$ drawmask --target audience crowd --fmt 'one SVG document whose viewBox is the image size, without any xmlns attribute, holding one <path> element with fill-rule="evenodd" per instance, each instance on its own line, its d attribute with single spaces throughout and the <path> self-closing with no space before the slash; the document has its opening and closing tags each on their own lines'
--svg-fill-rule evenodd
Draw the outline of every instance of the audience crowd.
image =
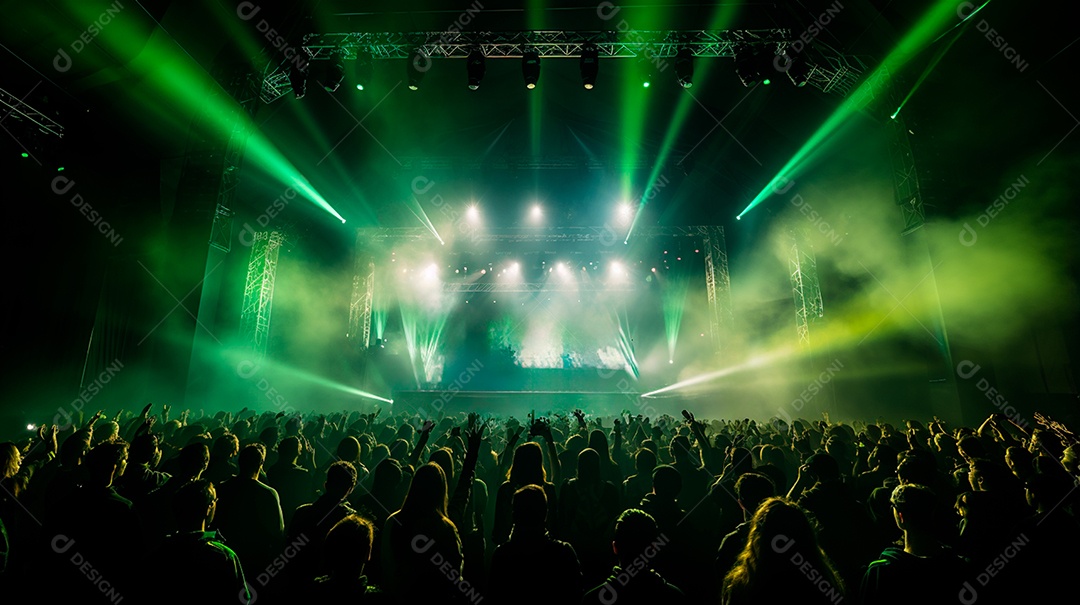
<svg viewBox="0 0 1080 605">
<path fill-rule="evenodd" d="M 875 422 L 700 420 L 691 415 L 591 417 L 583 412 L 522 420 L 464 414 L 424 418 L 415 413 L 306 415 L 248 411 L 172 415 L 167 405 L 155 416 L 149 407 L 39 428 L 30 438 L 0 443 L 0 594 L 10 603 L 21 597 L 59 603 L 427 603 L 814 604 L 1011 603 L 1069 593 L 1077 526 L 1078 446 L 1076 436 L 1060 423 L 1039 415 L 1034 429 L 995 413 L 978 427 L 950 427 L 941 421 Z"/>
</svg>

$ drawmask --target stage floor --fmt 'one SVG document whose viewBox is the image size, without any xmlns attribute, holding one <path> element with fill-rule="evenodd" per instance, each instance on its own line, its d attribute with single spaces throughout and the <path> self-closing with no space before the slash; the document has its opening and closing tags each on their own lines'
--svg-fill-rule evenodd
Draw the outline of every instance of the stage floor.
<svg viewBox="0 0 1080 605">
<path fill-rule="evenodd" d="M 605 392 L 567 391 L 490 391 L 438 390 L 403 390 L 392 393 L 394 413 L 415 411 L 423 416 L 437 416 L 441 413 L 448 414 L 467 412 L 524 418 L 532 411 L 539 416 L 554 414 L 568 414 L 577 408 L 591 415 L 616 415 L 625 411 L 634 415 L 656 413 L 653 400 L 641 398 L 638 392 L 609 391 Z"/>
</svg>

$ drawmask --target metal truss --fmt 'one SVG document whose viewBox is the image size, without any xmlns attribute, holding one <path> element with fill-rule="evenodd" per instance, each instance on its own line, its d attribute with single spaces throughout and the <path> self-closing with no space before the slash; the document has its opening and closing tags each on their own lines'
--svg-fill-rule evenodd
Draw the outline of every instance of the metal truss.
<svg viewBox="0 0 1080 605">
<path fill-rule="evenodd" d="M 925 222 L 925 209 L 919 182 L 918 172 L 909 138 L 909 131 L 902 115 L 897 115 L 891 122 L 892 133 L 890 151 L 895 191 L 895 198 L 904 221 L 904 228 L 902 235 L 910 234 L 923 226 Z"/>
<path fill-rule="evenodd" d="M 799 230 L 793 228 L 790 234 L 792 242 L 789 254 L 789 264 L 790 276 L 796 313 L 796 328 L 800 344 L 809 348 L 810 342 L 810 325 L 824 316 L 822 296 L 813 248 Z"/>
<path fill-rule="evenodd" d="M 232 207 L 239 181 L 240 168 L 247 142 L 250 135 L 251 121 L 257 111 L 260 100 L 258 92 L 259 81 L 248 74 L 237 73 L 226 83 L 225 90 L 241 107 L 231 115 L 232 128 L 224 151 L 220 177 L 216 195 L 216 211 L 210 244 L 226 253 L 231 250 Z M 224 233 L 218 233 L 223 228 L 229 229 Z M 228 215 L 228 220 L 223 219 Z"/>
<path fill-rule="evenodd" d="M 487 58 L 520 58 L 526 50 L 537 51 L 542 58 L 576 58 L 581 56 L 583 47 L 591 44 L 602 58 L 627 58 L 643 56 L 658 62 L 672 60 L 682 48 L 689 49 L 694 56 L 701 58 L 734 57 L 737 50 L 747 46 L 764 46 L 776 54 L 783 54 L 795 39 L 790 28 L 753 30 L 619 31 L 422 32 L 347 32 L 304 35 L 302 45 L 307 61 L 328 60 L 332 58 L 384 60 L 407 59 L 416 52 L 431 59 L 465 59 L 473 50 L 480 49 Z M 846 95 L 855 87 L 865 68 L 858 60 L 850 59 L 821 44 L 814 60 L 807 57 L 811 68 L 808 83 L 824 92 Z M 264 102 L 270 103 L 290 92 L 289 68 L 297 62 L 295 57 L 283 59 L 265 72 L 260 93 Z"/>
<path fill-rule="evenodd" d="M 227 253 L 231 250 L 232 230 L 233 220 L 235 212 L 219 203 L 216 209 L 211 229 L 210 246 Z"/>
<path fill-rule="evenodd" d="M 605 227 L 565 227 L 544 229 L 526 228 L 485 231 L 469 235 L 470 242 L 562 242 L 611 244 L 618 238 L 618 234 Z M 362 228 L 357 230 L 357 245 L 359 250 L 373 243 L 395 240 L 406 241 L 423 241 L 438 242 L 430 230 L 422 227 L 413 228 Z M 681 238 L 704 238 L 710 235 L 712 229 L 720 229 L 720 239 L 723 240 L 722 228 L 707 226 L 683 226 L 679 227 L 645 227 L 634 231 L 634 239 Z"/>
<path fill-rule="evenodd" d="M 269 330 L 279 251 L 285 240 L 284 236 L 280 231 L 264 232 L 255 232 L 248 268 L 240 324 L 240 333 L 257 359 L 265 358 L 269 337 Z"/>
<path fill-rule="evenodd" d="M 686 226 L 638 228 L 634 238 L 647 240 L 656 239 L 689 238 L 700 240 L 704 249 L 705 275 L 710 313 L 710 330 L 716 350 L 720 350 L 722 341 L 733 325 L 728 260 L 723 228 L 719 226 Z M 437 243 L 435 236 L 425 228 L 357 228 L 357 267 L 354 275 L 348 332 L 350 336 L 370 329 L 371 318 L 370 303 L 374 290 L 374 267 L 365 251 L 371 246 L 392 241 Z M 478 233 L 471 239 L 476 242 L 521 243 L 535 242 L 592 243 L 607 246 L 617 241 L 617 235 L 605 227 L 566 227 L 542 230 L 532 229 L 508 229 Z M 442 289 L 447 292 L 469 293 L 512 292 L 533 293 L 545 291 L 633 291 L 641 286 L 630 281 L 620 284 L 597 284 L 586 282 L 573 285 L 563 285 L 541 282 L 503 283 L 479 281 L 470 283 L 458 282 L 445 282 Z M 371 346 L 365 340 L 361 347 Z"/>
<path fill-rule="evenodd" d="M 709 308 L 710 331 L 715 352 L 719 353 L 722 349 L 724 335 L 730 332 L 733 322 L 730 294 L 730 279 L 724 232 L 722 226 L 708 226 L 703 241 L 706 285 Z"/>
<path fill-rule="evenodd" d="M 618 284 L 608 284 L 588 282 L 577 284 L 556 284 L 545 282 L 528 282 L 512 284 L 508 283 L 486 282 L 465 283 L 461 282 L 444 282 L 443 287 L 443 292 L 468 293 L 508 292 L 526 293 L 549 292 L 568 292 L 633 291 L 639 289 L 638 285 L 630 281 Z"/>
<path fill-rule="evenodd" d="M 368 348 L 370 344 L 374 291 L 375 285 L 375 266 L 373 260 L 368 256 L 358 256 L 356 273 L 353 280 L 352 295 L 350 302 L 349 324 L 348 339 L 358 339 L 360 348 Z"/>
<path fill-rule="evenodd" d="M 396 156 L 402 169 L 407 171 L 491 169 L 508 170 L 606 170 L 614 167 L 612 163 L 604 162 L 594 158 L 570 155 L 527 156 L 499 155 L 488 158 L 474 158 L 446 155 L 427 155 L 425 156 Z M 644 157 L 636 157 L 619 161 L 617 167 L 627 170 L 641 170 L 653 167 L 658 159 L 654 156 Z"/>
<path fill-rule="evenodd" d="M 62 138 L 64 134 L 64 129 L 62 125 L 35 109 L 18 97 L 0 88 L 0 106 L 6 108 L 3 113 L 11 116 L 20 121 L 24 120 L 34 125 L 40 132 Z"/>
</svg>

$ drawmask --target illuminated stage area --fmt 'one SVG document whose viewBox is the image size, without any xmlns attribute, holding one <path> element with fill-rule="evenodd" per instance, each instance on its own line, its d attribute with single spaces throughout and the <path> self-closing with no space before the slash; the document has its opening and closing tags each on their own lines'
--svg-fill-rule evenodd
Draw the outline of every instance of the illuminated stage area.
<svg viewBox="0 0 1080 605">
<path fill-rule="evenodd" d="M 359 230 L 357 238 L 357 269 L 349 331 L 357 345 L 382 359 L 406 356 L 416 386 L 439 388 L 478 366 L 490 370 L 476 373 L 472 388 L 496 390 L 589 390 L 618 373 L 641 385 L 665 385 L 685 367 L 688 360 L 717 352 L 731 307 L 722 227 L 657 228 L 641 234 L 633 246 L 618 244 L 629 225 L 629 215 L 621 228 L 558 228 L 538 226 L 507 231 L 484 229 L 478 212 L 443 246 L 424 230 Z"/>
<path fill-rule="evenodd" d="M 564 411 L 578 405 L 603 415 L 643 409 L 765 419 L 789 416 L 901 420 L 909 414 L 963 420 L 1022 401 L 1057 407 L 1076 391 L 1076 275 L 1073 121 L 1080 99 L 1047 75 L 1077 52 L 1060 31 L 1004 31 L 1019 19 L 1005 5 L 922 0 L 897 8 L 835 3 L 630 5 L 586 3 L 437 7 L 372 0 L 361 11 L 348 3 L 237 3 L 224 6 L 50 6 L 50 17 L 2 25 L 14 70 L 0 86 L 8 135 L 2 155 L 24 204 L 13 205 L 11 225 L 37 227 L 47 206 L 51 245 L 69 253 L 45 263 L 11 238 L 12 283 L 36 284 L 28 296 L 12 296 L 12 398 L 27 402 L 8 411 L 15 425 L 120 401 L 165 401 L 191 408 L 327 413 L 343 409 L 429 412 L 439 399 L 447 410 Z"/>
</svg>

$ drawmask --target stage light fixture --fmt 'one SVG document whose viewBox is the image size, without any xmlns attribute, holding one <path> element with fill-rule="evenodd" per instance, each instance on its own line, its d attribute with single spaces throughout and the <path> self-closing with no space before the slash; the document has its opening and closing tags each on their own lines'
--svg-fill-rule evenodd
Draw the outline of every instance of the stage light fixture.
<svg viewBox="0 0 1080 605">
<path fill-rule="evenodd" d="M 752 87 L 762 82 L 762 75 L 760 72 L 759 63 L 753 50 L 749 47 L 743 46 L 735 50 L 735 71 L 737 76 L 744 87 Z"/>
<path fill-rule="evenodd" d="M 307 70 L 296 65 L 292 65 L 289 71 L 289 82 L 296 99 L 302 99 L 306 94 L 306 90 L 308 74 Z"/>
<path fill-rule="evenodd" d="M 786 72 L 789 79 L 796 87 L 804 87 L 807 83 L 815 67 L 808 64 L 804 57 L 798 56 L 793 58 L 785 56 L 776 62 L 782 65 L 786 65 Z M 782 61 L 786 58 L 786 62 Z"/>
<path fill-rule="evenodd" d="M 359 54 L 357 58 L 354 73 L 354 80 L 357 91 L 363 91 L 369 86 L 373 76 L 373 63 L 372 59 L 369 55 Z"/>
<path fill-rule="evenodd" d="M 323 66 L 321 81 L 323 88 L 329 93 L 333 93 L 337 91 L 344 79 L 345 71 L 343 51 L 333 51 L 329 60 Z"/>
<path fill-rule="evenodd" d="M 523 53 L 522 60 L 522 70 L 526 88 L 531 90 L 536 88 L 540 74 L 541 65 L 540 64 L 540 56 L 538 52 L 534 50 L 527 50 Z"/>
<path fill-rule="evenodd" d="M 474 203 L 467 208 L 466 213 L 466 217 L 470 222 L 475 223 L 479 221 L 480 216 L 478 207 Z"/>
<path fill-rule="evenodd" d="M 535 221 L 542 219 L 543 213 L 542 209 L 539 204 L 534 204 L 531 209 L 530 214 L 531 218 Z"/>
<path fill-rule="evenodd" d="M 595 86 L 598 73 L 599 50 L 594 44 L 585 44 L 582 48 L 580 59 L 580 72 L 584 88 L 591 91 Z"/>
<path fill-rule="evenodd" d="M 650 50 L 646 49 L 637 57 L 637 69 L 643 88 L 649 88 L 653 79 L 655 78 L 655 69 L 654 65 L 649 57 Z"/>
<path fill-rule="evenodd" d="M 469 53 L 467 60 L 468 88 L 471 90 L 477 90 L 486 72 L 485 56 L 480 49 L 475 49 Z"/>
<path fill-rule="evenodd" d="M 406 65 L 408 85 L 409 90 L 418 90 L 423 79 L 426 73 L 430 68 L 432 63 L 431 58 L 420 49 L 415 49 L 410 55 Z"/>
<path fill-rule="evenodd" d="M 682 47 L 677 53 L 674 65 L 677 82 L 683 88 L 691 88 L 693 85 L 694 63 L 694 58 L 692 50 L 688 47 Z"/>
</svg>

